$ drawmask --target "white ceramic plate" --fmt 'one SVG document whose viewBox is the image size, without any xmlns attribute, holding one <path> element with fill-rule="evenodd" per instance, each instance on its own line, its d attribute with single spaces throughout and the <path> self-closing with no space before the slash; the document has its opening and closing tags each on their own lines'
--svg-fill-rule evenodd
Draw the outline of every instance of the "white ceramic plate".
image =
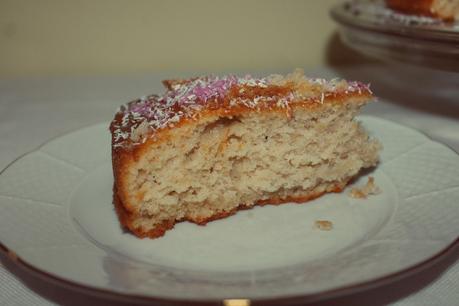
<svg viewBox="0 0 459 306">
<path fill-rule="evenodd" d="M 339 194 L 329 194 L 303 205 L 293 204 L 260 207 L 239 212 L 234 216 L 202 226 L 184 222 L 179 224 L 160 239 L 138 239 L 120 228 L 112 204 L 112 178 L 110 162 L 110 138 L 106 123 L 89 127 L 54 140 L 11 164 L 0 176 L 0 239 L 3 249 L 17 256 L 17 262 L 52 279 L 92 291 L 127 298 L 173 303 L 214 302 L 240 297 L 255 302 L 269 301 L 277 303 L 306 300 L 315 300 L 346 292 L 360 290 L 420 267 L 458 242 L 459 221 L 459 156 L 451 150 L 406 127 L 372 117 L 362 116 L 361 120 L 372 135 L 380 139 L 384 146 L 381 163 L 373 172 L 364 174 L 354 185 L 363 185 L 369 175 L 373 176 L 383 193 L 364 199 L 354 199 L 348 196 L 349 189 Z M 322 231 L 314 227 L 315 220 L 329 220 L 334 224 L 331 231 Z"/>
</svg>

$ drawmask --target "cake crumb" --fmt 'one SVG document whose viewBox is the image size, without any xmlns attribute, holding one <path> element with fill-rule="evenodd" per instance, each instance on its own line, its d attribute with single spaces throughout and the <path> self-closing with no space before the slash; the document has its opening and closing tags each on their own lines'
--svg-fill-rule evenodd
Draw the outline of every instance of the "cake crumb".
<svg viewBox="0 0 459 306">
<path fill-rule="evenodd" d="M 365 199 L 370 195 L 376 195 L 381 193 L 381 190 L 375 183 L 374 177 L 370 176 L 368 179 L 367 183 L 362 187 L 356 187 L 352 188 L 349 194 L 351 197 L 361 199 Z"/>
<path fill-rule="evenodd" d="M 315 227 L 319 229 L 320 230 L 325 231 L 329 231 L 333 229 L 333 223 L 331 221 L 325 220 L 316 220 L 315 223 Z"/>
</svg>

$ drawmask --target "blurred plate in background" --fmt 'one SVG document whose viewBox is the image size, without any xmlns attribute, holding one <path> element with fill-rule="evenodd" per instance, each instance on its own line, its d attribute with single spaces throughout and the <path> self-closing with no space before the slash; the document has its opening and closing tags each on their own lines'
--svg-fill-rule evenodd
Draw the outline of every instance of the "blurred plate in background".
<svg viewBox="0 0 459 306">
<path fill-rule="evenodd" d="M 441 20 L 428 17 L 414 16 L 397 13 L 385 6 L 383 1 L 359 0 L 361 1 L 347 1 L 332 8 L 331 15 L 339 25 L 339 32 L 342 40 L 350 47 L 362 53 L 385 60 L 393 60 L 452 71 L 459 71 L 459 22 L 445 22 Z"/>
</svg>

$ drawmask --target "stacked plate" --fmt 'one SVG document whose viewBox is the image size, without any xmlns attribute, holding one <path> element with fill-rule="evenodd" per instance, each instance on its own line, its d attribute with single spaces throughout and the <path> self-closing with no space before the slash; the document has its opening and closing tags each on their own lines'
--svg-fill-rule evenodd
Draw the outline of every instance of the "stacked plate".
<svg viewBox="0 0 459 306">
<path fill-rule="evenodd" d="M 419 65 L 454 71 L 459 71 L 459 22 L 447 22 L 433 18 L 401 14 L 396 12 L 384 6 L 384 1 L 360 0 L 362 1 L 349 1 L 335 6 L 331 11 L 332 18 L 339 24 L 339 32 L 342 39 L 348 46 L 362 53 L 382 59 L 413 63 Z"/>
</svg>

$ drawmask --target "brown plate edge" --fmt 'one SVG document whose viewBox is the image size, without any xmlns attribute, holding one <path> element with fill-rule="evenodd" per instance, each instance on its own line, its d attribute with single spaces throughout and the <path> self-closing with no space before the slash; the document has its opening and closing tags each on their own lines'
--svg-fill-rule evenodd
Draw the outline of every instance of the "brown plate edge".
<svg viewBox="0 0 459 306">
<path fill-rule="evenodd" d="M 372 289 L 403 279 L 419 272 L 433 266 L 457 248 L 459 249 L 459 237 L 442 250 L 434 255 L 414 265 L 396 272 L 387 275 L 363 282 L 311 294 L 261 299 L 252 299 L 250 305 L 285 305 L 299 303 L 307 303 L 323 301 L 335 298 L 353 294 Z M 40 269 L 28 263 L 22 259 L 0 242 L 0 252 L 3 252 L 9 260 L 26 271 L 54 284 L 60 286 L 96 297 L 125 302 L 148 303 L 154 303 L 160 305 L 222 305 L 225 299 L 239 299 L 245 297 L 226 297 L 221 299 L 212 299 L 192 300 L 165 298 L 150 296 L 125 294 L 78 283 L 57 276 Z"/>
</svg>

